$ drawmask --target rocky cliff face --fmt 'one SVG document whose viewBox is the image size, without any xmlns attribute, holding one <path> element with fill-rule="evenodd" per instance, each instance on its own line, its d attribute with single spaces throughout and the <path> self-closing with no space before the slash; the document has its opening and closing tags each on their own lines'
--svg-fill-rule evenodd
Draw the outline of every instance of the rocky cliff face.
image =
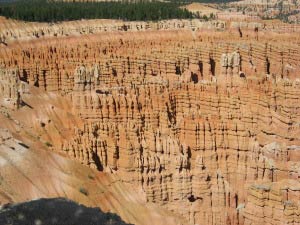
<svg viewBox="0 0 300 225">
<path fill-rule="evenodd" d="M 246 206 L 243 211 L 243 214 L 245 218 L 244 224 L 264 224 L 268 223 L 273 224 L 299 224 L 299 217 L 297 216 L 299 213 L 299 183 L 292 180 L 284 180 L 284 179 L 279 182 L 268 183 L 264 183 L 253 185 L 249 187 L 248 196 L 248 202 Z M 245 207 L 242 204 L 240 208 Z"/>
<path fill-rule="evenodd" d="M 17 110 L 3 106 L 8 114 L 0 115 L 0 212 L 1 216 L 6 203 L 18 203 L 34 199 L 63 197 L 91 207 L 98 207 L 105 213 L 109 212 L 119 215 L 125 223 L 136 224 L 170 224 L 175 225 L 187 223 L 184 219 L 153 203 L 146 201 L 145 195 L 139 186 L 124 183 L 117 175 L 97 171 L 67 158 L 60 151 L 54 152 L 54 146 L 64 138 L 68 139 L 74 136 L 71 128 L 75 126 L 81 127 L 81 119 L 67 111 L 70 107 L 69 103 L 58 94 L 46 92 L 30 86 L 28 92 L 22 96 L 24 104 Z M 71 221 L 79 217 L 80 209 L 69 219 L 70 223 L 66 219 L 59 221 L 54 220 L 66 214 L 54 215 L 41 214 L 33 209 L 28 211 L 19 211 L 11 216 L 0 218 L 1 224 L 25 224 L 44 223 L 75 224 Z M 91 223 L 103 224 L 97 221 L 91 222 L 86 221 L 79 224 Z M 96 219 L 95 215 L 89 219 Z M 59 211 L 65 213 L 64 209 Z M 51 202 L 51 207 L 55 205 Z"/>
<path fill-rule="evenodd" d="M 299 147 L 300 93 L 298 75 L 300 69 L 297 62 L 300 58 L 297 33 L 269 35 L 255 30 L 230 30 L 222 32 L 206 32 L 150 31 L 142 33 L 93 35 L 83 38 L 71 37 L 59 40 L 37 41 L 23 44 L 22 50 L 13 44 L 0 50 L 0 64 L 8 68 L 18 67 L 21 80 L 48 92 L 61 95 L 71 104 L 69 111 L 82 119 L 83 125 L 74 127 L 68 136 L 56 136 L 54 146 L 56 150 L 81 163 L 95 169 L 115 174 L 124 182 L 141 187 L 145 193 L 147 201 L 158 204 L 184 218 L 191 224 L 284 224 L 288 221 L 295 224 L 299 221 L 298 207 Z"/>
<path fill-rule="evenodd" d="M 146 22 L 140 21 L 132 22 L 117 20 L 100 19 L 64 22 L 48 24 L 49 23 L 26 22 L 11 20 L 0 16 L 0 44 L 5 45 L 11 42 L 18 40 L 26 41 L 36 39 L 59 37 L 64 37 L 76 35 L 85 35 L 101 33 L 120 32 L 131 32 L 155 30 L 201 30 L 206 29 L 213 30 L 226 28 L 225 21 L 201 21 L 197 19 L 189 20 L 180 20 L 176 19 L 170 20 L 165 20 L 154 22 Z"/>
</svg>

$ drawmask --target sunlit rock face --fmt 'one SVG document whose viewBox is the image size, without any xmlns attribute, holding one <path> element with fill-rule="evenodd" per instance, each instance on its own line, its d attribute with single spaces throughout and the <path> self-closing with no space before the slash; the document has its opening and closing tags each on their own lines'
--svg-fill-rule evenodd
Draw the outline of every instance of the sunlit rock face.
<svg viewBox="0 0 300 225">
<path fill-rule="evenodd" d="M 54 144 L 53 149 L 80 163 L 100 171 L 116 174 L 122 181 L 142 188 L 148 202 L 152 202 L 180 215 L 191 224 L 282 224 L 299 221 L 298 204 L 299 148 L 300 118 L 299 59 L 298 32 L 293 32 L 288 35 L 254 29 L 242 25 L 238 31 L 231 23 L 228 30 L 220 31 L 195 32 L 190 30 L 127 32 L 38 40 L 24 43 L 21 49 L 13 42 L 0 50 L 0 63 L 3 68 L 18 68 L 18 79 L 48 93 L 58 95 L 70 104 L 67 112 L 82 119 L 82 125 L 66 126 L 69 135 L 48 135 Z M 62 119 L 60 125 L 65 126 Z M 43 132 L 47 132 L 46 125 Z"/>
</svg>

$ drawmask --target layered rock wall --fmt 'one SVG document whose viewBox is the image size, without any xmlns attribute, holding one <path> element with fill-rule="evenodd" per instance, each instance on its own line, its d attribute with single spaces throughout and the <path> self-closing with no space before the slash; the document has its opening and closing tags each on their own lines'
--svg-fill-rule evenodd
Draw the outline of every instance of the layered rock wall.
<svg viewBox="0 0 300 225">
<path fill-rule="evenodd" d="M 91 35 L 86 38 L 69 38 L 24 44 L 22 48 L 12 45 L 0 50 L 0 64 L 8 68 L 18 67 L 22 80 L 45 91 L 59 93 L 72 103 L 71 112 L 81 117 L 84 122 L 83 128 L 75 127 L 72 137 L 63 137 L 54 144 L 56 149 L 83 164 L 99 170 L 117 174 L 123 181 L 142 187 L 148 202 L 153 202 L 181 215 L 192 224 L 281 224 L 287 221 L 298 221 L 297 208 L 293 208 L 298 198 L 296 186 L 299 175 L 299 146 L 300 94 L 298 74 L 299 47 L 296 35 L 257 36 L 254 30 L 241 34 L 231 30 L 227 32 L 213 32 L 199 33 L 168 31 L 106 35 Z M 285 180 L 291 183 L 292 196 L 284 200 L 285 192 L 280 193 L 274 189 L 275 197 L 270 195 L 275 185 Z M 270 214 L 270 208 L 285 216 L 273 218 Z M 260 188 L 262 184 L 270 186 L 267 190 Z M 252 210 L 264 211 L 257 216 Z"/>
<path fill-rule="evenodd" d="M 42 88 L 48 91 L 55 91 L 62 90 L 66 92 L 74 89 L 74 79 L 73 75 L 76 68 L 83 65 L 88 70 L 92 69 L 91 74 L 100 81 L 94 86 L 112 85 L 125 86 L 129 84 L 141 84 L 144 80 L 137 78 L 150 75 L 156 80 L 174 73 L 183 80 L 189 80 L 192 72 L 194 81 L 201 80 L 210 80 L 220 74 L 224 74 L 223 68 L 233 70 L 230 64 L 235 63 L 240 64 L 234 66 L 238 72 L 243 72 L 245 76 L 262 78 L 267 74 L 278 79 L 287 78 L 295 80 L 300 69 L 297 63 L 299 56 L 298 40 L 292 41 L 297 36 L 291 35 L 290 37 L 277 35 L 278 39 L 288 39 L 289 43 L 282 41 L 279 45 L 266 35 L 262 36 L 260 41 L 251 41 L 256 32 L 248 33 L 249 37 L 240 38 L 238 33 L 203 33 L 177 32 L 168 32 L 133 34 L 95 35 L 83 40 L 78 43 L 76 38 L 69 38 L 58 41 L 54 40 L 46 42 L 42 41 L 37 43 L 34 48 L 31 44 L 24 44 L 22 49 L 13 48 L 3 48 L 0 52 L 1 56 L 0 63 L 6 67 L 19 67 L 21 79 L 31 84 Z M 238 62 L 229 62 L 225 66 L 223 61 L 220 61 L 221 57 L 234 52 L 239 55 Z M 136 37 L 132 41 L 130 37 Z"/>
</svg>

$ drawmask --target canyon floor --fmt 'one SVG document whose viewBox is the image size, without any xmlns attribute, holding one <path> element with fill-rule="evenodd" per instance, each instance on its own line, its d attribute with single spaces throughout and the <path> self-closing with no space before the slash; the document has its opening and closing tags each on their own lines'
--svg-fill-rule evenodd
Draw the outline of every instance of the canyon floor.
<svg viewBox="0 0 300 225">
<path fill-rule="evenodd" d="M 74 209 L 69 214 L 80 212 L 84 212 L 97 220 L 96 224 L 103 224 L 103 216 L 113 224 L 143 224 L 256 225 L 267 225 L 300 224 L 300 63 L 300 26 L 296 24 L 286 24 L 277 20 L 234 20 L 223 15 L 224 19 L 208 20 L 168 20 L 156 22 L 127 22 L 112 20 L 92 20 L 72 21 L 52 24 L 24 22 L 0 17 L 0 206 L 0 224 L 4 216 L 17 217 L 14 210 L 33 207 L 50 206 L 51 213 L 56 203 Z M 42 220 L 47 215 L 41 215 L 37 220 Z"/>
</svg>

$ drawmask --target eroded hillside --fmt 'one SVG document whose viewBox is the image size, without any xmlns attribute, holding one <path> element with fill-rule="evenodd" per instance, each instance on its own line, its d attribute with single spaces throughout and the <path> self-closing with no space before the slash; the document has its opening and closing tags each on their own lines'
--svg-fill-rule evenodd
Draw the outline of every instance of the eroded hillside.
<svg viewBox="0 0 300 225">
<path fill-rule="evenodd" d="M 300 99 L 299 62 L 300 56 L 298 27 L 281 34 L 282 23 L 236 22 L 215 21 L 208 27 L 179 26 L 173 20 L 171 29 L 158 30 L 154 29 L 98 32 L 79 36 L 49 35 L 42 38 L 30 37 L 28 41 L 22 40 L 22 34 L 16 41 L 12 39 L 0 49 L 1 80 L 0 93 L 3 97 L 1 125 L 29 147 L 26 154 L 42 154 L 33 161 L 50 173 L 53 167 L 65 171 L 52 157 L 58 158 L 62 162 L 73 165 L 67 169 L 73 175 L 63 174 L 57 178 L 64 183 L 67 176 L 72 186 L 92 173 L 96 180 L 90 179 L 91 197 L 81 196 L 86 202 L 108 210 L 112 208 L 127 222 L 140 224 L 153 223 L 153 218 L 166 224 L 176 223 L 189 224 L 299 224 L 299 133 Z M 26 194 L 19 198 L 6 197 L 8 191 L 0 184 L 1 196 L 7 201 L 18 201 L 43 195 L 56 196 L 56 185 L 51 192 L 34 192 L 33 196 Z M 144 195 L 147 205 L 139 211 L 140 205 L 131 202 L 141 201 Z M 69 196 L 72 192 L 64 191 L 69 198 L 76 200 L 78 193 L 77 189 L 75 195 Z M 109 192 L 105 197 L 97 193 L 104 188 Z M 43 180 L 38 169 L 33 176 Z M 5 167 L 5 161 L 11 162 L 6 157 L 0 165 Z M 110 180 L 107 187 L 102 183 L 106 179 Z M 14 189 L 22 184 L 15 181 Z M 165 223 L 160 217 L 170 220 Z M 25 159 L 18 157 L 21 164 Z M 140 193 L 130 187 L 140 189 Z M 5 139 L 1 146 L 7 145 Z"/>
</svg>

